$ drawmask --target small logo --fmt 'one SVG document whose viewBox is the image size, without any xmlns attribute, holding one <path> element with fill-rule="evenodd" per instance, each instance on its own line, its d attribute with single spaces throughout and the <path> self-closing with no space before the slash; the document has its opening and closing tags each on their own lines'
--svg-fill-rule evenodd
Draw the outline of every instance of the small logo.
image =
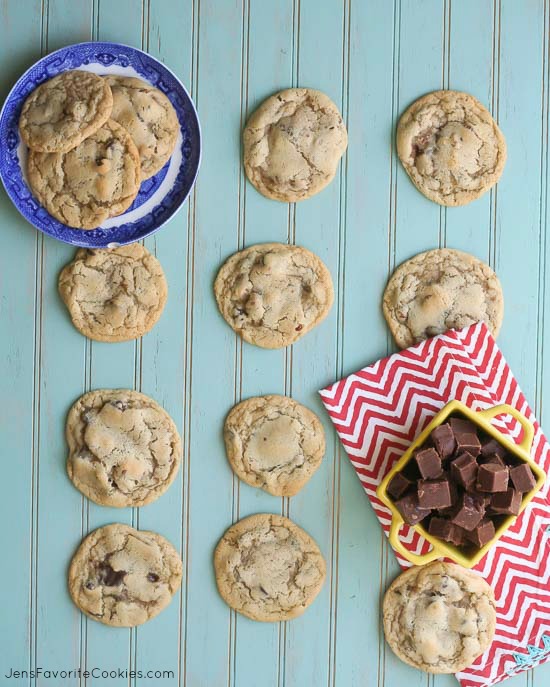
<svg viewBox="0 0 550 687">
<path fill-rule="evenodd" d="M 529 644 L 527 646 L 527 653 L 522 653 L 516 652 L 512 653 L 512 657 L 516 665 L 510 668 L 506 671 L 507 675 L 513 675 L 523 671 L 531 669 L 535 667 L 546 660 L 550 657 L 550 635 L 543 634 L 542 639 L 543 646 L 539 647 Z"/>
</svg>

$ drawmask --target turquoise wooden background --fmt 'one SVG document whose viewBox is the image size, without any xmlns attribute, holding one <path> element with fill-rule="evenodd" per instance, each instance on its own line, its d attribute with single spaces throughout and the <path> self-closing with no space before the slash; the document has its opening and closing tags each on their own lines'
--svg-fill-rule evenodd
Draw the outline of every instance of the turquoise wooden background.
<svg viewBox="0 0 550 687">
<path fill-rule="evenodd" d="M 41 55 L 69 43 L 92 39 L 112 40 L 143 47 L 178 73 L 197 103 L 204 134 L 203 164 L 195 190 L 184 209 L 159 233 L 145 242 L 164 265 L 170 288 L 168 305 L 157 328 L 137 343 L 103 344 L 87 341 L 73 328 L 56 292 L 57 274 L 75 251 L 34 232 L 0 192 L 0 368 L 2 436 L 0 685 L 35 684 L 34 679 L 7 680 L 8 668 L 174 670 L 175 679 L 37 679 L 38 685 L 186 685 L 190 687 L 419 687 L 456 685 L 453 676 L 429 677 L 400 663 L 383 643 L 378 612 L 380 595 L 398 569 L 356 477 L 327 422 L 328 450 L 322 467 L 304 490 L 291 500 L 276 498 L 238 482 L 226 464 L 220 431 L 225 414 L 238 399 L 267 392 L 290 394 L 324 415 L 315 390 L 394 349 L 379 309 L 383 287 L 395 264 L 422 250 L 444 245 L 468 250 L 491 263 L 502 280 L 507 310 L 499 344 L 543 423 L 550 425 L 543 389 L 550 393 L 550 348 L 544 346 L 550 282 L 546 277 L 550 247 L 546 229 L 548 211 L 549 0 L 154 0 L 0 0 L 0 97 L 4 97 L 20 73 Z M 89 503 L 71 485 L 65 473 L 64 419 L 70 404 L 87 389 L 102 387 L 134 387 L 158 399 L 173 416 L 182 431 L 185 453 L 179 479 L 159 501 L 140 510 L 112 510 Z M 392 143 L 396 118 L 411 101 L 427 91 L 446 87 L 468 90 L 484 102 L 498 119 L 508 141 L 509 160 L 498 189 L 464 208 L 443 209 L 423 198 L 412 186 L 396 159 Z M 298 242 L 318 253 L 333 273 L 337 297 L 329 319 L 289 350 L 268 351 L 241 344 L 217 313 L 211 285 L 221 261 L 240 247 L 262 241 Z M 230 522 L 258 510 L 289 515 L 315 537 L 328 560 L 328 580 L 319 598 L 303 617 L 286 624 L 258 624 L 230 612 L 216 593 L 211 560 L 214 545 Z M 247 116 L 265 96 L 290 85 L 308 85 L 326 91 L 341 108 L 349 129 L 349 150 L 333 183 L 322 194 L 295 206 L 265 200 L 245 181 L 240 156 L 240 131 Z M 161 616 L 136 630 L 111 629 L 82 617 L 71 603 L 66 588 L 66 565 L 85 532 L 115 520 L 163 533 L 181 550 L 185 565 L 182 592 Z M 550 664 L 509 680 L 508 687 L 542 687 L 550 681 Z"/>
</svg>

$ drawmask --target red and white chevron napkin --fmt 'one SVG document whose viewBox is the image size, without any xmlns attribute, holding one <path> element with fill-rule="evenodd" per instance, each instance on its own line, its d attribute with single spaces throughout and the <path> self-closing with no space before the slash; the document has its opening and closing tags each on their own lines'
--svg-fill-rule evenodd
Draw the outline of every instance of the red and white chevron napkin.
<svg viewBox="0 0 550 687">
<path fill-rule="evenodd" d="M 511 404 L 535 424 L 535 435 L 531 455 L 548 474 L 550 470 L 550 447 L 495 341 L 484 324 L 480 323 L 458 331 L 451 331 L 379 361 L 333 384 L 319 393 L 386 534 L 389 530 L 391 513 L 376 496 L 376 488 L 384 476 L 412 441 L 447 402 L 456 398 L 476 411 L 502 403 Z M 497 612 L 497 626 L 493 644 L 471 667 L 456 675 L 463 687 L 488 686 L 548 660 L 550 656 L 550 505 L 548 498 L 550 479 L 513 525 L 475 568 L 495 589 Z M 430 549 L 429 543 L 405 525 L 401 530 L 402 542 L 413 552 L 422 553 Z M 511 417 L 494 420 L 498 429 L 519 440 L 522 428 Z M 409 563 L 397 554 L 401 567 L 409 567 Z"/>
</svg>

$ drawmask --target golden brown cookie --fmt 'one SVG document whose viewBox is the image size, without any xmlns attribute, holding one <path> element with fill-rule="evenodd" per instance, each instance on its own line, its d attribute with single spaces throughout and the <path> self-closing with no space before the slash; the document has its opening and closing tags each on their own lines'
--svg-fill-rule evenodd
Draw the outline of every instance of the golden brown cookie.
<svg viewBox="0 0 550 687">
<path fill-rule="evenodd" d="M 175 548 L 162 536 L 153 532 L 136 530 L 128 525 L 113 524 L 95 530 L 84 539 L 71 562 L 68 582 L 70 594 L 77 607 L 92 619 L 114 627 L 131 627 L 143 624 L 160 613 L 171 601 L 181 584 L 182 574 L 182 562 Z"/>
<path fill-rule="evenodd" d="M 264 101 L 249 119 L 243 133 L 245 171 L 252 184 L 266 197 L 287 202 L 299 201 L 313 196 L 327 186 L 335 176 L 339 162 L 347 147 L 347 132 L 338 108 L 323 92 L 305 88 L 291 88 L 275 94 Z"/>
<path fill-rule="evenodd" d="M 285 517 L 269 514 L 259 514 L 245 518 L 228 529 L 219 542 L 215 551 L 214 562 L 217 585 L 221 596 L 230 607 L 254 620 L 265 621 L 289 620 L 302 614 L 313 601 L 321 589 L 326 575 L 326 563 L 317 545 L 307 533 Z"/>
<path fill-rule="evenodd" d="M 479 574 L 455 564 L 436 561 L 428 565 L 410 568 L 397 577 L 386 592 L 383 603 L 383 620 L 385 637 L 394 653 L 402 660 L 412 666 L 430 673 L 455 673 L 463 670 L 475 661 L 490 645 L 495 632 L 496 618 L 494 594 L 492 589 Z"/>
<path fill-rule="evenodd" d="M 29 184 L 33 193 L 48 212 L 62 223 L 75 228 L 90 229 L 97 227 L 110 217 L 119 215 L 129 208 L 137 195 L 140 184 L 140 164 L 138 152 L 129 134 L 113 120 L 109 120 L 75 148 L 66 153 L 45 153 L 30 151 L 27 166 Z"/>
<path fill-rule="evenodd" d="M 234 407 L 227 416 L 224 427 L 224 436 L 227 456 L 232 468 L 241 479 L 252 486 L 259 487 L 276 496 L 293 496 L 304 486 L 321 464 L 325 451 L 325 439 L 323 427 L 318 417 L 306 407 L 285 396 L 271 395 L 246 399 Z"/>
<path fill-rule="evenodd" d="M 75 486 L 87 497 L 99 504 L 114 507 L 133 507 L 145 505 L 155 500 L 166 491 L 174 480 L 180 465 L 182 449 L 179 434 L 173 421 L 166 411 L 151 398 L 138 392 L 124 389 L 110 390 L 104 389 L 89 392 L 80 397 L 69 411 L 66 424 L 66 437 L 69 448 L 67 467 L 69 477 Z"/>
<path fill-rule="evenodd" d="M 332 280 L 329 270 L 317 256 L 304 248 L 287 244 L 267 243 L 252 246 L 231 256 L 220 269 L 215 282 L 214 290 L 219 309 L 226 321 L 245 341 L 264 348 L 280 348 L 294 343 L 323 320 L 332 306 L 334 295 Z"/>
<path fill-rule="evenodd" d="M 145 180 L 158 172 L 172 155 L 179 131 L 178 117 L 168 98 L 159 90 L 148 83 L 138 78 L 109 75 L 104 77 L 112 90 L 113 104 L 111 118 L 125 128 L 132 138 L 140 155 L 141 169 L 141 179 Z"/>
<path fill-rule="evenodd" d="M 481 196 L 500 179 L 506 160 L 506 143 L 501 131 L 486 108 L 471 95 L 457 91 L 443 90 L 430 93 L 414 102 L 401 117 L 397 129 L 397 153 L 407 173 L 420 192 L 433 201 L 446 206 L 464 205 Z"/>
<path fill-rule="evenodd" d="M 59 277 L 59 292 L 69 311 L 74 325 L 80 332 L 91 339 L 107 342 L 117 342 L 131 340 L 142 336 L 152 328 L 161 316 L 167 299 L 167 286 L 165 276 L 159 261 L 140 244 L 135 243 L 113 249 L 80 249 L 72 262 L 64 267 Z"/>
<path fill-rule="evenodd" d="M 19 122 L 19 128 L 22 139 L 30 149 L 45 153 L 63 153 L 71 150 L 96 131 L 108 120 L 112 109 L 113 99 L 110 87 L 100 76 L 86 71 L 75 70 L 64 72 L 38 86 L 27 98 L 23 106 Z"/>
<path fill-rule="evenodd" d="M 444 248 L 421 253 L 401 264 L 395 271 L 388 282 L 383 297 L 383 311 L 389 327 L 398 345 L 404 349 L 427 338 L 441 334 L 450 329 L 458 329 L 483 320 L 496 338 L 502 324 L 504 307 L 502 289 L 498 278 L 492 269 L 476 257 L 457 250 Z"/>
</svg>

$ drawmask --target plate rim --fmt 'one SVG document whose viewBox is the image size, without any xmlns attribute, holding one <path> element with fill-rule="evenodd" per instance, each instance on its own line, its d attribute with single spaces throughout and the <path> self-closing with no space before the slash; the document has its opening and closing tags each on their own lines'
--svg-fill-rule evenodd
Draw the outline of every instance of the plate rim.
<svg viewBox="0 0 550 687">
<path fill-rule="evenodd" d="M 182 89 L 191 107 L 196 122 L 198 150 L 196 167 L 190 181 L 189 190 L 186 196 L 178 205 L 163 221 L 160 225 L 144 233 L 137 238 L 121 241 L 112 241 L 100 246 L 91 246 L 89 241 L 80 243 L 53 235 L 31 222 L 21 211 L 9 190 L 3 173 L 0 168 L 0 178 L 4 189 L 13 206 L 26 223 L 44 235 L 68 245 L 81 248 L 97 248 L 102 249 L 109 248 L 111 242 L 117 246 L 127 245 L 144 239 L 159 231 L 166 223 L 176 215 L 190 197 L 195 185 L 202 161 L 202 129 L 196 105 L 185 85 L 172 69 L 151 54 L 140 48 L 123 43 L 112 41 L 96 41 L 92 40 L 68 44 L 44 55 L 30 65 L 16 80 L 8 92 L 0 109 L 0 123 L 3 121 L 6 109 L 14 92 L 18 86 L 32 70 L 44 60 L 69 49 L 95 45 L 121 48 L 139 53 L 154 61 L 169 73 Z M 84 238 L 87 230 L 81 230 Z M 73 227 L 67 228 L 78 229 Z"/>
</svg>

